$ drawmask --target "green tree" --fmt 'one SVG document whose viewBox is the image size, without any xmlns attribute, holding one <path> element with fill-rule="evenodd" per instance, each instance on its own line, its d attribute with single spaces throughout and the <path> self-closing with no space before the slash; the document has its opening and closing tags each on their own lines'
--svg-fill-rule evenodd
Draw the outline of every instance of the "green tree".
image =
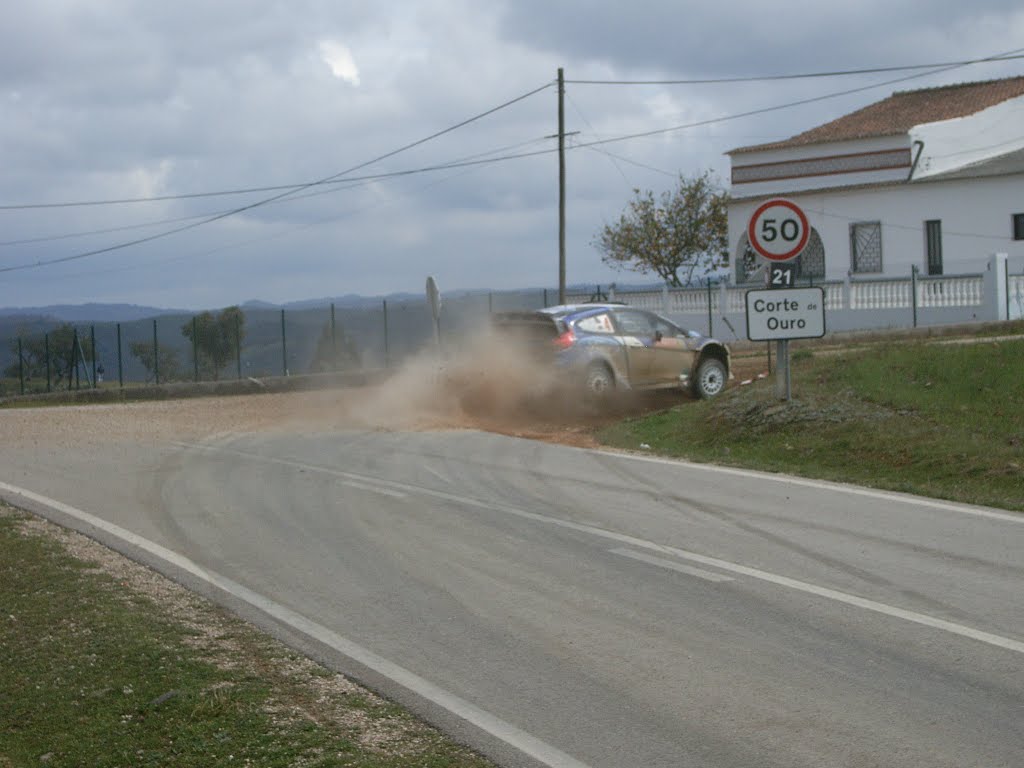
<svg viewBox="0 0 1024 768">
<path fill-rule="evenodd" d="M 159 349 L 159 377 L 162 382 L 173 381 L 181 378 L 181 369 L 177 350 L 161 345 Z M 155 368 L 154 348 L 151 341 L 139 341 L 131 343 L 129 349 L 131 354 L 139 360 L 147 372 L 147 382 L 154 379 Z"/>
<path fill-rule="evenodd" d="M 78 335 L 78 346 L 75 346 L 75 328 L 69 324 L 63 324 L 44 336 L 22 337 L 22 357 L 26 379 L 46 380 L 47 358 L 46 351 L 48 343 L 51 382 L 55 387 L 67 381 L 69 388 L 76 361 L 80 366 L 84 361 L 87 367 L 91 366 L 93 358 L 93 350 L 88 336 Z M 10 347 L 15 357 L 14 362 L 3 371 L 5 376 L 15 378 L 19 377 L 18 342 L 15 338 L 10 343 Z"/>
<path fill-rule="evenodd" d="M 238 352 L 238 345 L 244 337 L 245 330 L 244 326 L 245 320 L 244 312 L 238 306 L 230 306 L 215 314 L 205 310 L 182 326 L 181 332 L 186 339 L 193 343 L 193 330 L 195 334 L 194 344 L 198 354 L 200 370 L 204 378 L 211 377 L 216 381 L 228 362 L 234 358 Z"/>
<path fill-rule="evenodd" d="M 361 367 L 361 358 L 357 347 L 351 337 L 346 334 L 340 324 L 336 325 L 333 337 L 329 323 L 324 326 L 320 337 L 309 369 L 311 373 L 320 373 L 341 370 L 348 370 Z"/>
<path fill-rule="evenodd" d="M 719 186 L 709 171 L 692 178 L 680 176 L 677 188 L 656 198 L 653 192 L 634 189 L 634 197 L 617 223 L 605 226 L 594 242 L 605 263 L 617 268 L 644 273 L 655 273 L 671 286 L 680 287 L 691 283 L 694 277 L 706 275 L 728 263 L 727 209 L 729 194 Z"/>
</svg>

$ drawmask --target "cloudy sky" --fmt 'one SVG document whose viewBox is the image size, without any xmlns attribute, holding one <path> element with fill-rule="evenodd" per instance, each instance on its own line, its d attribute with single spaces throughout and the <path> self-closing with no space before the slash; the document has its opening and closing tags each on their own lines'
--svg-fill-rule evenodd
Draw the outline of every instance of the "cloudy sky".
<svg viewBox="0 0 1024 768">
<path fill-rule="evenodd" d="M 604 266 L 591 243 L 603 224 L 616 220 L 635 189 L 669 190 L 679 176 L 709 170 L 728 179 L 728 149 L 792 135 L 900 90 L 1022 74 L 1024 60 L 979 64 L 921 77 L 921 71 L 737 84 L 607 85 L 577 82 L 675 80 L 804 73 L 968 60 L 1024 49 L 1024 10 L 1018 0 L 831 1 L 811 10 L 806 2 L 607 0 L 390 0 L 384 3 L 341 0 L 33 0 L 0 8 L 0 307 L 99 301 L 190 308 L 218 307 L 257 298 L 277 302 L 354 293 L 372 295 L 421 290 L 428 274 L 445 290 L 557 286 L 558 190 L 556 72 L 563 66 L 566 79 L 568 282 L 638 281 Z M 874 88 L 741 119 L 729 116 L 869 86 Z M 398 150 L 508 103 L 493 113 L 394 155 Z M 653 135 L 600 144 L 592 142 L 657 131 Z M 115 204 L 57 205 L 140 199 Z"/>
</svg>

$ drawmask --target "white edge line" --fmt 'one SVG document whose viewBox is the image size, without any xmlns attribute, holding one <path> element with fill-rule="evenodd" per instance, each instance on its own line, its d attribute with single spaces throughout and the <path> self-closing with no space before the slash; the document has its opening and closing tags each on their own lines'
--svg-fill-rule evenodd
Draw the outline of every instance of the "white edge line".
<svg viewBox="0 0 1024 768">
<path fill-rule="evenodd" d="M 732 577 L 681 564 L 677 562 L 623 548 L 609 549 L 610 553 L 615 554 L 660 567 L 676 571 L 703 579 L 712 582 L 725 582 L 734 581 Z"/>
<path fill-rule="evenodd" d="M 152 555 L 210 584 L 255 607 L 277 620 L 326 645 L 448 711 L 551 768 L 589 768 L 589 766 L 509 723 L 439 687 L 425 679 L 387 659 L 226 577 L 202 567 L 181 555 L 121 527 L 64 503 L 19 487 L 0 481 L 0 491 L 27 499 L 86 523 Z"/>
<path fill-rule="evenodd" d="M 569 447 L 573 449 L 606 457 L 610 456 L 634 461 L 651 463 L 743 477 L 759 479 L 817 489 L 826 489 L 871 498 L 910 504 L 1019 524 L 1024 524 L 1024 513 L 1018 514 L 934 499 L 928 497 L 873 489 L 835 482 L 802 478 L 784 474 L 692 462 L 678 459 L 638 455 L 626 452 L 588 448 Z"/>
</svg>

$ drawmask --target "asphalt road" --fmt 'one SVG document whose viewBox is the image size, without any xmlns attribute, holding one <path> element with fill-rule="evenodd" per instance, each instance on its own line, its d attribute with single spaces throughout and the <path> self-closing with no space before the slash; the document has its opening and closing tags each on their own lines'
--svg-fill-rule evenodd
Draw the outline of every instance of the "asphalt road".
<svg viewBox="0 0 1024 768">
<path fill-rule="evenodd" d="M 259 618 L 252 596 L 265 600 L 263 622 L 318 655 L 395 696 L 508 765 L 778 768 L 837 766 L 1018 767 L 1024 764 L 1024 516 L 820 483 L 569 448 L 470 431 L 298 433 L 280 430 L 195 440 L 18 437 L 0 445 L 0 494 L 17 501 L 18 487 L 73 506 L 178 554 L 197 566 L 188 578 L 201 583 L 204 570 L 232 581 L 224 599 Z"/>
</svg>

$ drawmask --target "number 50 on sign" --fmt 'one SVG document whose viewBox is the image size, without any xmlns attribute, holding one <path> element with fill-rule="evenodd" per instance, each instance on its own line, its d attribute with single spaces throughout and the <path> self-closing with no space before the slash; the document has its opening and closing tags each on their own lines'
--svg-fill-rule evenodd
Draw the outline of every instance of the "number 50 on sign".
<svg viewBox="0 0 1024 768">
<path fill-rule="evenodd" d="M 780 198 L 775 198 L 762 204 L 756 209 L 749 222 L 747 234 L 752 248 L 766 259 L 777 262 L 788 261 L 795 258 L 804 250 L 810 236 L 810 227 L 806 216 L 800 207 L 791 201 Z"/>
</svg>

